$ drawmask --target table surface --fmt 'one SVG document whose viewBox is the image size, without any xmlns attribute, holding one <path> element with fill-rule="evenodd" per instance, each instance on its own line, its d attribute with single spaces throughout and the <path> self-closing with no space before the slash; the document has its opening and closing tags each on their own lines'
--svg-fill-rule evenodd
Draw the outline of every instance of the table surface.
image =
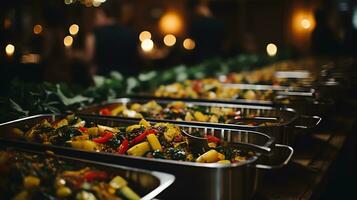
<svg viewBox="0 0 357 200">
<path fill-rule="evenodd" d="M 351 135 L 351 130 L 355 122 L 355 120 L 350 118 L 348 119 L 335 119 L 328 124 L 340 124 L 340 126 L 332 128 L 328 125 L 321 130 L 317 130 L 312 134 L 308 134 L 298 139 L 294 148 L 295 152 L 292 162 L 287 166 L 276 173 L 277 174 L 272 173 L 265 175 L 262 186 L 256 195 L 256 199 L 315 199 L 319 197 L 324 190 L 331 172 L 331 167 L 342 152 L 343 147 Z"/>
</svg>

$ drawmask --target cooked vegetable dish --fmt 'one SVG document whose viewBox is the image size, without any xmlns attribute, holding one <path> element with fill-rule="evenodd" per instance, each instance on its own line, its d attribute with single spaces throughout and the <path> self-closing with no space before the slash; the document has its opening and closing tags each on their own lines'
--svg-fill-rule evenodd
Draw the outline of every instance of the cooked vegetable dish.
<svg viewBox="0 0 357 200">
<path fill-rule="evenodd" d="M 116 174 L 91 166 L 81 166 L 79 162 L 73 163 L 56 158 L 54 155 L 43 155 L 26 153 L 18 151 L 0 151 L 0 174 L 2 178 L 0 180 L 0 199 L 25 200 L 52 200 L 56 199 L 77 200 L 117 200 L 126 199 L 135 200 L 140 198 L 129 186 L 128 182 L 122 177 Z"/>
<path fill-rule="evenodd" d="M 112 127 L 97 124 L 89 123 L 73 115 L 70 115 L 65 118 L 51 123 L 45 120 L 26 131 L 15 128 L 12 134 L 26 140 L 46 144 L 64 146 L 93 151 L 99 151 L 134 156 L 138 156 L 151 158 L 177 160 L 184 161 L 208 163 L 233 163 L 246 160 L 250 157 L 252 153 L 231 147 L 227 143 L 212 135 L 204 135 L 207 139 L 209 148 L 204 151 L 197 150 L 196 146 L 189 143 L 188 138 L 182 134 L 179 127 L 169 123 L 157 123 L 153 125 L 143 119 L 139 123 L 130 126 Z M 200 132 L 190 132 L 197 136 L 201 136 Z"/>
<path fill-rule="evenodd" d="M 157 97 L 184 98 L 191 98 L 195 99 L 199 98 L 206 99 L 236 99 L 259 100 L 273 100 L 274 96 L 272 90 L 253 90 L 241 89 L 233 87 L 229 87 L 225 84 L 220 82 L 216 79 L 203 79 L 201 80 L 187 80 L 182 83 L 175 83 L 167 85 L 162 85 L 153 93 Z"/>
<path fill-rule="evenodd" d="M 194 105 L 180 101 L 176 101 L 171 103 L 161 103 L 159 104 L 154 100 L 141 104 L 137 103 L 123 104 L 119 104 L 115 106 L 110 106 L 100 109 L 96 114 L 111 116 L 115 116 L 135 118 L 167 119 L 181 121 L 192 121 L 216 123 L 233 124 L 240 125 L 263 126 L 281 123 L 282 119 L 276 118 L 271 118 L 264 116 L 259 116 L 262 114 L 253 111 L 248 113 L 244 112 L 244 109 L 229 107 L 208 106 Z"/>
</svg>

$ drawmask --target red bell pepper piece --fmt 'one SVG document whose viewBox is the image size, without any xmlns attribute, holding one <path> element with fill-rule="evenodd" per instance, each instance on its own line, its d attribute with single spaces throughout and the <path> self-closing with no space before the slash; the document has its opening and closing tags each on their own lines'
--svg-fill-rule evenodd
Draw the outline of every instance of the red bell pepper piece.
<svg viewBox="0 0 357 200">
<path fill-rule="evenodd" d="M 121 154 L 125 154 L 129 147 L 129 141 L 126 139 L 124 139 L 120 145 L 118 149 L 118 153 Z"/>
<path fill-rule="evenodd" d="M 82 133 L 86 133 L 88 129 L 84 127 L 79 127 L 79 129 Z"/>
<path fill-rule="evenodd" d="M 149 129 L 151 130 L 146 130 L 142 133 L 136 137 L 134 139 L 130 141 L 130 144 L 133 145 L 138 143 L 146 139 L 146 136 L 150 134 L 155 134 L 158 132 L 154 129 Z"/>
<path fill-rule="evenodd" d="M 89 182 L 96 180 L 102 181 L 100 180 L 106 180 L 108 177 L 107 173 L 103 171 L 87 171 L 89 172 L 85 172 L 83 176 L 84 180 L 88 181 Z"/>
<path fill-rule="evenodd" d="M 107 108 L 104 108 L 100 110 L 99 113 L 101 115 L 111 115 L 111 111 Z"/>
<path fill-rule="evenodd" d="M 106 131 L 105 131 L 101 137 L 92 139 L 92 141 L 96 142 L 97 143 L 104 143 L 109 141 L 114 136 L 112 132 Z"/>
<path fill-rule="evenodd" d="M 208 135 L 206 137 L 208 141 L 208 142 L 212 142 L 216 143 L 220 142 L 220 139 L 214 136 Z"/>
<path fill-rule="evenodd" d="M 199 80 L 195 80 L 193 83 L 193 90 L 198 93 L 200 93 L 203 85 L 201 81 Z"/>
</svg>

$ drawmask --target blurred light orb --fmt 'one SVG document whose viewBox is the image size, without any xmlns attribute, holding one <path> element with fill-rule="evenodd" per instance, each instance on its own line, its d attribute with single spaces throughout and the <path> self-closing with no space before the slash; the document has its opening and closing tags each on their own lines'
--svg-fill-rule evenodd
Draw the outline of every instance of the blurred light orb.
<svg viewBox="0 0 357 200">
<path fill-rule="evenodd" d="M 64 3 L 67 5 L 71 4 L 72 2 L 73 4 L 73 0 L 64 0 Z"/>
<path fill-rule="evenodd" d="M 308 19 L 304 18 L 306 19 L 302 19 L 300 23 L 302 27 L 302 28 L 307 29 L 309 29 L 311 27 L 311 23 Z"/>
<path fill-rule="evenodd" d="M 153 41 L 150 39 L 146 39 L 142 41 L 141 46 L 142 50 L 146 52 L 149 52 L 153 49 L 154 45 Z"/>
<path fill-rule="evenodd" d="M 186 38 L 183 42 L 183 47 L 187 50 L 192 50 L 194 49 L 196 45 L 194 40 L 190 38 Z"/>
<path fill-rule="evenodd" d="M 5 48 L 5 52 L 7 56 L 12 56 L 14 54 L 15 50 L 15 46 L 11 44 L 7 44 Z"/>
<path fill-rule="evenodd" d="M 271 43 L 269 43 L 266 48 L 267 54 L 270 56 L 275 56 L 277 53 L 278 48 L 277 47 L 275 44 Z"/>
<path fill-rule="evenodd" d="M 71 36 L 66 36 L 63 41 L 64 45 L 67 47 L 68 47 L 72 46 L 73 42 L 73 37 Z"/>
<path fill-rule="evenodd" d="M 168 12 L 161 17 L 159 21 L 159 27 L 161 31 L 165 34 L 175 34 L 180 33 L 183 27 L 183 21 L 181 17 L 177 13 L 173 12 Z"/>
<path fill-rule="evenodd" d="M 42 26 L 40 24 L 36 24 L 33 28 L 33 33 L 37 35 L 41 34 L 43 29 L 42 30 Z"/>
<path fill-rule="evenodd" d="M 170 47 L 174 45 L 175 45 L 176 41 L 176 37 L 174 35 L 170 34 L 169 34 L 165 36 L 164 39 L 164 43 L 165 45 Z"/>
<path fill-rule="evenodd" d="M 79 26 L 76 24 L 72 24 L 69 28 L 69 33 L 72 35 L 77 35 L 79 31 Z"/>
<path fill-rule="evenodd" d="M 152 36 L 150 32 L 148 31 L 142 31 L 139 35 L 139 40 L 142 42 L 147 39 L 151 39 Z"/>
</svg>

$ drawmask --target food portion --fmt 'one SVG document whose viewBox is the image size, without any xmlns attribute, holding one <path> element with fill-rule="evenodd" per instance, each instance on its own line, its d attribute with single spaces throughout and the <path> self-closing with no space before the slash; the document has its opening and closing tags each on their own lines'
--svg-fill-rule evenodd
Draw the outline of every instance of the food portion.
<svg viewBox="0 0 357 200">
<path fill-rule="evenodd" d="M 167 119 L 181 121 L 193 121 L 202 122 L 219 123 L 241 125 L 260 126 L 264 126 L 278 124 L 282 122 L 282 119 L 278 118 L 273 118 L 265 116 L 257 111 L 253 110 L 248 113 L 244 111 L 244 109 L 232 107 L 206 106 L 187 103 L 180 101 L 176 101 L 169 103 L 158 103 L 154 100 L 141 104 L 132 102 L 134 103 L 119 104 L 116 106 L 110 106 L 100 109 L 96 114 L 110 116 L 115 116 L 135 118 Z M 262 120 L 263 117 L 269 120 Z"/>
<path fill-rule="evenodd" d="M 103 169 L 82 164 L 78 162 L 75 163 L 59 159 L 52 155 L 42 155 L 26 153 L 18 151 L 0 151 L 0 174 L 2 178 L 0 180 L 0 199 L 25 200 L 52 200 L 56 199 L 77 200 L 122 200 L 120 199 L 135 200 L 140 199 L 139 195 L 131 189 L 130 184 L 121 176 L 115 173 Z"/>
<path fill-rule="evenodd" d="M 157 123 L 153 125 L 143 119 L 137 124 L 127 126 L 111 127 L 87 122 L 73 115 L 70 115 L 65 118 L 54 122 L 44 120 L 40 123 L 27 130 L 22 130 L 15 128 L 12 132 L 13 137 L 21 138 L 28 141 L 37 142 L 44 144 L 73 147 L 74 148 L 92 151 L 106 152 L 124 155 L 135 156 L 150 158 L 165 159 L 195 162 L 212 163 L 216 162 L 223 163 L 233 163 L 243 161 L 251 157 L 253 153 L 231 147 L 225 142 L 214 136 L 208 135 L 202 137 L 207 137 L 209 149 L 202 151 L 198 149 L 195 145 L 191 144 L 186 136 L 182 134 L 181 130 L 178 126 L 168 123 Z M 200 132 L 190 132 L 197 136 L 202 136 Z"/>
<path fill-rule="evenodd" d="M 230 86 L 226 84 L 220 82 L 216 79 L 203 79 L 201 80 L 187 80 L 182 83 L 175 83 L 167 85 L 162 85 L 153 93 L 157 97 L 184 98 L 203 99 L 223 99 L 227 100 L 234 99 L 259 100 L 273 100 L 274 96 L 273 90 L 260 90 L 242 89 Z"/>
</svg>

